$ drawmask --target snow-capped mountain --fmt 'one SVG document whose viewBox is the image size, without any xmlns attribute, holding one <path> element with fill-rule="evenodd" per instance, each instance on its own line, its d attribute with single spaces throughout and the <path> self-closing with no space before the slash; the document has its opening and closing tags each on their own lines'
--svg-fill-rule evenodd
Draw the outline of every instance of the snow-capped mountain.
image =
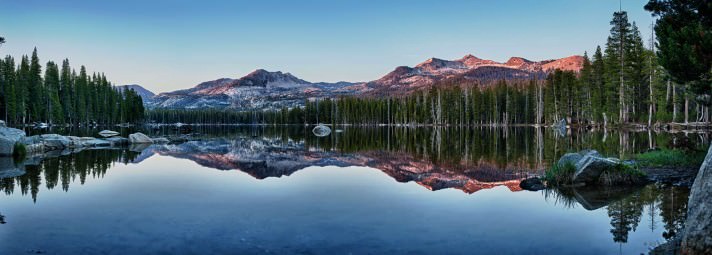
<svg viewBox="0 0 712 255">
<path fill-rule="evenodd" d="M 169 108 L 185 108 L 189 109 L 202 108 L 226 108 L 249 109 L 278 109 L 284 107 L 295 107 L 303 104 L 306 98 L 315 97 L 331 97 L 343 94 L 352 94 L 345 88 L 355 84 L 347 82 L 329 83 L 312 83 L 298 78 L 289 73 L 271 72 L 259 69 L 239 79 L 224 78 L 202 83 L 193 88 L 164 93 L 155 96 L 148 107 Z"/>
<path fill-rule="evenodd" d="M 447 60 L 432 58 L 413 67 L 401 66 L 377 80 L 361 85 L 362 89 L 366 90 L 366 94 L 375 95 L 404 94 L 427 88 L 441 81 L 449 79 L 462 79 L 474 82 L 481 85 L 488 85 L 499 80 L 543 80 L 549 72 L 558 69 L 564 70 L 579 71 L 583 64 L 583 56 L 572 56 L 560 59 L 540 61 L 532 61 L 518 57 L 513 57 L 504 63 L 481 59 L 469 54 L 460 59 L 454 60 Z"/>
<path fill-rule="evenodd" d="M 524 58 L 514 57 L 503 63 L 478 58 L 469 54 L 460 59 L 450 60 L 431 58 L 413 67 L 401 66 L 377 80 L 369 82 L 352 83 L 348 82 L 327 83 L 323 82 L 314 83 L 300 79 L 289 73 L 267 71 L 260 68 L 239 79 L 224 78 L 212 81 L 203 82 L 192 88 L 159 94 L 146 101 L 147 106 L 153 108 L 183 108 L 187 109 L 206 108 L 259 109 L 274 109 L 301 106 L 307 98 L 331 98 L 343 95 L 360 96 L 377 96 L 405 94 L 424 89 L 450 79 L 466 80 L 481 85 L 488 85 L 499 80 L 543 80 L 549 72 L 557 69 L 579 71 L 583 63 L 583 57 L 575 56 L 559 59 L 540 61 L 531 61 Z"/>
</svg>

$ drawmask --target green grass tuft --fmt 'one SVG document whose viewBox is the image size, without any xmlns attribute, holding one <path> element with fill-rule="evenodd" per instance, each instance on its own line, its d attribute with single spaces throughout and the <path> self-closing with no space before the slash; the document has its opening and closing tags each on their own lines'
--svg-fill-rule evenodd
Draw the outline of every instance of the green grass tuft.
<svg viewBox="0 0 712 255">
<path fill-rule="evenodd" d="M 707 153 L 700 151 L 686 151 L 675 149 L 663 149 L 661 150 L 652 151 L 636 155 L 635 157 L 641 167 L 699 167 L 702 163 Z"/>
<path fill-rule="evenodd" d="M 574 173 L 575 173 L 576 169 L 575 165 L 571 162 L 566 162 L 564 165 L 554 164 L 550 169 L 545 172 L 545 180 L 550 184 L 556 185 L 569 184 L 572 182 Z"/>
<path fill-rule="evenodd" d="M 21 161 L 25 159 L 27 152 L 26 147 L 24 144 L 20 143 L 15 143 L 13 150 L 13 158 L 17 161 Z"/>
</svg>

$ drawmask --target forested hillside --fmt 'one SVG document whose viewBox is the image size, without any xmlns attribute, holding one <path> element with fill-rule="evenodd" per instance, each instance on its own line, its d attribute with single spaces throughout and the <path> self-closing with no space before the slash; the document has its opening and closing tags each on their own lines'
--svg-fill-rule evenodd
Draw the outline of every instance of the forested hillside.
<svg viewBox="0 0 712 255">
<path fill-rule="evenodd" d="M 141 122 L 144 117 L 144 109 L 141 97 L 133 90 L 118 90 L 112 86 L 103 73 L 96 73 L 88 74 L 85 67 L 81 66 L 78 72 L 70 66 L 69 60 L 65 59 L 60 65 L 52 61 L 47 62 L 45 66 L 41 66 L 36 48 L 30 58 L 26 55 L 22 56 L 18 64 L 11 55 L 0 60 L 0 115 L 0 119 L 12 124 L 24 124 L 38 122 L 57 124 L 91 124 L 134 123 Z"/>
</svg>

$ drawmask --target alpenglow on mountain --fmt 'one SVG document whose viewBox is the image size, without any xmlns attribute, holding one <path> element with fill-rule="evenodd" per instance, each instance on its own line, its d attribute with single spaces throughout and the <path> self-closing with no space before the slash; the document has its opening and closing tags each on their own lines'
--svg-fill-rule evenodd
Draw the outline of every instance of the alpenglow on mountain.
<svg viewBox="0 0 712 255">
<path fill-rule="evenodd" d="M 338 82 L 334 83 L 305 81 L 289 73 L 275 72 L 258 69 L 239 79 L 223 78 L 198 84 L 193 88 L 158 94 L 147 100 L 144 96 L 144 101 L 149 108 L 191 109 L 206 108 L 257 110 L 288 108 L 302 106 L 307 99 L 318 98 L 334 98 L 340 96 L 394 96 L 406 94 L 436 86 L 449 79 L 457 79 L 466 80 L 482 86 L 488 85 L 500 80 L 542 80 L 549 73 L 557 69 L 579 71 L 583 63 L 583 56 L 572 56 L 560 59 L 540 61 L 532 61 L 522 58 L 514 57 L 503 63 L 481 59 L 471 55 L 467 55 L 460 59 L 448 60 L 432 58 L 413 67 L 401 66 L 379 79 L 368 82 Z"/>
</svg>

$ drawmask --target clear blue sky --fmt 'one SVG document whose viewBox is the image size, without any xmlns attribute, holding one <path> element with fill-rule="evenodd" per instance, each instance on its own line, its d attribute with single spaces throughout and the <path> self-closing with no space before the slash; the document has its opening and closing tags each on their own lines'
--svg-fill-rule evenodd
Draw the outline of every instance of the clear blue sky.
<svg viewBox="0 0 712 255">
<path fill-rule="evenodd" d="M 6 37 L 7 43 L 0 48 L 0 54 L 18 56 L 29 53 L 36 45 L 42 62 L 69 58 L 73 66 L 86 65 L 90 71 L 102 71 L 116 84 L 138 83 L 155 92 L 191 87 L 200 82 L 223 77 L 238 78 L 257 68 L 289 72 L 308 81 L 367 81 L 376 79 L 400 65 L 412 66 L 431 57 L 455 59 L 469 53 L 482 58 L 505 61 L 511 56 L 519 56 L 534 60 L 557 58 L 591 51 L 604 43 L 609 32 L 612 13 L 618 9 L 618 0 L 436 0 L 411 1 L 323 0 L 280 1 L 270 0 L 234 1 L 130 0 L 114 1 L 0 0 L 0 35 Z M 652 17 L 642 9 L 647 0 L 623 0 L 623 7 L 648 38 Z"/>
</svg>

